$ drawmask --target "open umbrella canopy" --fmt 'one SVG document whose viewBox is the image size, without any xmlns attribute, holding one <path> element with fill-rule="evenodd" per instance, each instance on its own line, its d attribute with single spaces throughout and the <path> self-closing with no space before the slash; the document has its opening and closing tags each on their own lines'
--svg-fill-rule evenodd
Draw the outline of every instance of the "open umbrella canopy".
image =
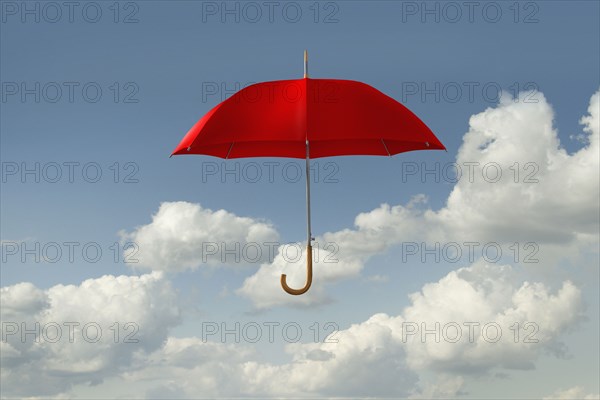
<svg viewBox="0 0 600 400">
<path fill-rule="evenodd" d="M 287 285 L 285 273 L 281 277 L 281 285 L 286 292 L 293 295 L 303 294 L 310 288 L 312 281 L 312 241 L 310 207 L 310 176 L 309 159 L 332 156 L 353 155 L 373 155 L 388 156 L 412 150 L 445 150 L 444 146 L 421 120 L 403 105 L 369 85 L 357 81 L 330 79 L 308 79 L 307 55 L 305 51 L 304 60 L 304 79 L 274 81 L 255 84 L 245 88 L 219 104 L 211 110 L 191 128 L 171 155 L 202 154 L 224 158 L 273 157 L 306 158 L 307 246 L 307 278 L 305 286 L 300 289 L 292 289 Z"/>
<path fill-rule="evenodd" d="M 307 77 L 303 79 L 266 82 L 248 86 L 216 106 L 194 125 L 174 151 L 173 155 L 186 154 L 202 154 L 226 158 L 261 157 L 279 157 L 306 158 L 306 140 L 310 142 L 310 158 L 347 155 L 374 155 L 387 156 L 413 150 L 446 149 L 443 145 L 420 119 L 400 103 L 369 85 L 357 81 L 328 79 L 312 79 Z"/>
</svg>

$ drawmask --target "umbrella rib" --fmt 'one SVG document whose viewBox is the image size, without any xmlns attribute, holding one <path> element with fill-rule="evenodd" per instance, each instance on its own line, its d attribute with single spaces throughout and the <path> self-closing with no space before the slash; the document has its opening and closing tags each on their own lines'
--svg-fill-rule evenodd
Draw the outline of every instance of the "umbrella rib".
<svg viewBox="0 0 600 400">
<path fill-rule="evenodd" d="M 229 148 L 228 152 L 226 156 L 226 159 L 228 159 L 231 152 L 233 146 L 235 142 L 232 142 Z"/>
<path fill-rule="evenodd" d="M 381 138 L 381 141 L 389 157 L 390 156 L 391 158 L 391 155 L 388 149 L 386 144 L 385 143 L 383 138 Z"/>
</svg>

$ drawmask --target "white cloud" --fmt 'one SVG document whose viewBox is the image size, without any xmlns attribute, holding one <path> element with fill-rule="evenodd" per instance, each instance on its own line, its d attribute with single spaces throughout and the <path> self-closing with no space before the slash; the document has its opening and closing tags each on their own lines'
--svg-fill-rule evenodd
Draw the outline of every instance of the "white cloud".
<svg viewBox="0 0 600 400">
<path fill-rule="evenodd" d="M 544 400 L 595 400 L 600 399 L 600 394 L 595 394 L 587 393 L 584 388 L 577 386 L 564 390 L 559 390 L 549 396 L 545 397 L 544 396 Z"/>
<path fill-rule="evenodd" d="M 432 397 L 457 394 L 463 386 L 463 376 L 484 374 L 500 369 L 515 369 L 532 368 L 545 350 L 554 348 L 564 333 L 580 320 L 583 310 L 580 290 L 567 280 L 555 291 L 541 283 L 523 282 L 510 266 L 478 264 L 451 272 L 437 282 L 424 285 L 421 291 L 410 296 L 411 304 L 397 316 L 377 314 L 336 334 L 337 343 L 290 344 L 287 348 L 293 359 L 291 363 L 279 366 L 252 364 L 252 381 L 272 395 L 305 395 L 305 387 L 309 393 L 345 395 L 404 396 L 408 394 Z M 437 381 L 420 389 L 416 372 L 433 371 L 440 374 Z M 492 322 L 503 329 L 501 337 L 493 343 L 495 333 L 490 329 L 484 337 L 480 328 Z M 456 342 L 452 330 L 444 331 L 444 326 L 451 322 L 463 326 L 463 336 Z M 423 328 L 435 331 L 435 322 L 439 322 L 439 343 L 432 334 L 422 336 Z M 278 391 L 273 383 L 276 377 L 288 383 L 286 392 Z M 479 323 L 471 341 L 465 323 Z M 526 340 L 526 335 L 532 333 L 534 328 L 524 330 L 526 322 L 533 322 L 538 330 Z M 520 328 L 518 341 L 510 327 L 519 322 Z M 408 327 L 415 323 L 419 330 L 416 335 L 408 334 Z"/>
<path fill-rule="evenodd" d="M 440 399 L 456 398 L 462 394 L 462 389 L 466 383 L 462 376 L 454 376 L 441 374 L 434 383 L 426 383 L 421 391 L 414 394 L 409 398 L 416 399 L 424 399 L 428 400 L 442 398 Z"/>
<path fill-rule="evenodd" d="M 289 344 L 285 350 L 293 360 L 279 365 L 256 361 L 257 353 L 243 345 L 203 342 L 197 337 L 181 339 L 170 338 L 165 346 L 151 355 L 147 362 L 147 367 L 126 375 L 125 379 L 132 384 L 150 379 L 156 380 L 157 386 L 147 393 L 149 397 L 159 393 L 176 393 L 188 398 L 195 398 L 200 392 L 204 396 L 241 396 L 260 397 L 281 396 L 306 397 L 331 395 L 335 396 L 388 395 L 404 396 L 410 394 L 417 381 L 417 375 L 406 367 L 402 348 L 394 345 L 391 330 L 386 326 L 378 323 L 375 315 L 372 320 L 351 327 L 337 334 L 338 343 Z"/>
<path fill-rule="evenodd" d="M 250 364 L 246 370 L 259 389 L 271 395 L 305 396 L 309 394 L 323 396 L 331 395 L 340 396 L 385 396 L 392 395 L 400 397 L 407 396 L 417 384 L 418 376 L 407 367 L 403 348 L 396 343 L 391 329 L 387 324 L 387 315 L 375 315 L 367 321 L 352 326 L 337 333 L 334 338 L 338 343 L 289 344 L 286 351 L 291 354 L 293 362 L 277 366 L 270 365 Z M 287 382 L 284 388 L 277 382 Z"/>
<path fill-rule="evenodd" d="M 215 211 L 200 207 L 202 205 L 179 201 L 181 202 L 165 202 L 161 204 L 156 214 L 152 216 L 152 222 L 137 228 L 132 232 L 121 232 L 122 240 L 137 244 L 137 252 L 133 247 L 127 250 L 125 260 L 137 259 L 138 263 L 131 263 L 130 266 L 135 267 L 149 268 L 153 270 L 180 271 L 197 268 L 202 265 L 244 264 L 260 256 L 259 261 L 269 260 L 269 243 L 278 241 L 278 234 L 271 225 L 248 217 L 240 217 L 224 210 Z M 235 250 L 228 255 L 227 250 Z"/>
<path fill-rule="evenodd" d="M 515 369 L 529 369 L 544 350 L 560 347 L 555 340 L 581 320 L 583 310 L 580 290 L 569 281 L 565 281 L 555 293 L 543 283 L 518 282 L 518 275 L 508 266 L 488 265 L 480 262 L 470 267 L 453 271 L 437 282 L 424 285 L 421 291 L 410 296 L 412 304 L 403 311 L 402 316 L 407 329 L 418 329 L 417 333 L 406 337 L 408 362 L 415 369 L 431 369 L 445 372 L 482 373 L 496 367 Z M 438 333 L 437 342 L 434 334 L 424 334 L 425 328 Z M 515 323 L 519 323 L 518 336 L 515 336 Z M 470 336 L 470 325 L 473 329 Z"/>
<path fill-rule="evenodd" d="M 367 276 L 367 280 L 368 282 L 377 283 L 385 283 L 389 282 L 389 277 L 385 275 L 376 274 L 368 277 Z"/>
<path fill-rule="evenodd" d="M 324 289 L 324 283 L 351 276 L 357 275 L 364 265 L 363 260 L 345 256 L 339 247 L 321 248 L 313 247 L 313 283 L 310 290 L 302 296 L 291 296 L 284 292 L 280 284 L 280 277 L 282 273 L 286 273 L 288 285 L 293 288 L 298 288 L 304 285 L 306 278 L 306 250 L 301 244 L 295 246 L 281 245 L 273 262 L 262 264 L 257 272 L 245 280 L 242 287 L 235 292 L 241 295 L 250 298 L 257 308 L 266 308 L 278 305 L 305 306 L 326 303 L 329 299 Z M 297 250 L 289 249 L 302 249 L 300 258 L 296 259 Z"/>
<path fill-rule="evenodd" d="M 42 291 L 28 282 L 1 288 L 3 337 L 2 358 L 2 396 L 43 395 L 59 394 L 77 383 L 99 384 L 106 376 L 115 375 L 129 366 L 135 353 L 156 350 L 168 336 L 168 329 L 179 322 L 179 311 L 174 290 L 159 272 L 147 275 L 137 276 L 106 276 L 87 280 L 78 285 L 57 285 Z M 34 332 L 23 336 L 24 329 Z"/>
<path fill-rule="evenodd" d="M 475 238 L 479 240 L 555 242 L 565 243 L 577 239 L 578 234 L 598 236 L 599 181 L 599 91 L 591 97 L 587 116 L 580 120 L 588 136 L 588 144 L 573 154 L 569 154 L 561 147 L 557 132 L 553 125 L 554 111 L 541 93 L 537 103 L 528 102 L 523 94 L 517 99 L 503 97 L 499 105 L 471 117 L 469 130 L 465 135 L 457 156 L 457 164 L 463 166 L 469 162 L 478 162 L 472 182 L 464 175 L 454 187 L 445 207 L 439 211 L 428 214 L 427 223 L 442 224 L 447 235 L 456 239 Z M 503 175 L 498 182 L 490 183 L 483 179 L 483 167 L 495 163 L 501 166 Z M 495 173 L 493 167 L 489 167 L 487 176 L 493 180 Z M 516 178 L 514 165 L 517 161 L 520 173 Z M 527 182 L 528 178 L 537 182 Z"/>
<path fill-rule="evenodd" d="M 2 314 L 3 318 L 11 318 L 23 315 L 33 315 L 48 306 L 48 295 L 29 282 L 24 282 L 8 287 L 2 287 L 0 290 L 0 295 L 2 299 Z"/>
<path fill-rule="evenodd" d="M 139 382 L 152 381 L 157 382 L 145 395 L 149 398 L 188 398 L 224 396 L 236 397 L 243 393 L 245 384 L 243 367 L 246 362 L 257 355 L 251 348 L 238 344 L 229 344 L 204 342 L 198 337 L 178 338 L 170 337 L 162 347 L 147 357 L 138 360 L 139 368 L 135 370 L 124 373 L 123 378 L 130 384 L 134 385 Z"/>
<path fill-rule="evenodd" d="M 280 285 L 280 277 L 283 272 L 288 275 L 288 284 L 293 288 L 303 286 L 306 278 L 306 249 L 302 253 L 302 257 L 297 261 L 287 246 L 279 246 L 276 258 L 270 263 L 264 263 L 256 273 L 246 279 L 237 293 L 251 299 L 257 308 L 265 308 L 281 305 L 304 306 L 321 304 L 329 300 L 324 289 L 325 284 L 348 278 L 358 276 L 369 258 L 384 251 L 396 243 L 407 234 L 416 235 L 423 230 L 422 213 L 419 206 L 427 200 L 424 196 L 415 196 L 407 206 L 390 206 L 386 204 L 368 213 L 360 213 L 355 220 L 356 230 L 346 229 L 316 237 L 316 244 L 313 248 L 313 284 L 309 292 L 301 296 L 291 296 L 284 292 Z"/>
<path fill-rule="evenodd" d="M 157 383 L 146 394 L 150 397 L 195 397 L 199 392 L 206 396 L 292 397 L 363 396 L 429 398 L 456 397 L 462 393 L 467 377 L 505 370 L 532 368 L 547 348 L 552 348 L 578 319 L 582 312 L 581 293 L 573 284 L 567 281 L 554 291 L 540 283 L 523 282 L 511 267 L 477 264 L 450 273 L 438 281 L 424 285 L 420 291 L 410 296 L 411 304 L 395 317 L 380 313 L 338 332 L 327 342 L 286 344 L 285 349 L 290 361 L 278 364 L 262 361 L 254 348 L 244 344 L 204 342 L 198 337 L 169 338 L 165 346 L 139 362 L 139 368 L 123 376 L 129 384 L 152 381 Z M 497 323 L 503 330 L 501 339 L 494 343 L 488 343 L 477 328 L 472 342 L 466 329 L 461 339 L 454 343 L 446 340 L 441 327 L 448 323 L 478 322 L 481 326 L 490 322 Z M 423 342 L 420 335 L 402 334 L 410 323 L 426 323 L 427 329 L 433 329 L 436 322 L 440 322 L 440 343 L 430 333 Z M 537 339 L 539 343 L 524 343 L 526 332 L 523 328 L 525 322 L 535 322 L 540 329 L 529 339 Z M 516 341 L 510 328 L 516 321 L 521 325 L 520 338 Z M 429 382 L 421 377 L 433 373 Z"/>
<path fill-rule="evenodd" d="M 85 281 L 78 285 L 58 285 L 43 291 L 27 283 L 2 288 L 2 301 L 13 320 L 40 321 L 42 326 L 52 322 L 97 322 L 105 332 L 98 344 L 81 341 L 81 332 L 77 329 L 74 344 L 64 340 L 56 343 L 28 340 L 23 343 L 17 335 L 10 336 L 2 346 L 2 386 L 4 395 L 20 396 L 61 394 L 68 395 L 71 387 L 80 384 L 103 385 L 102 380 L 109 378 L 126 382 L 120 393 L 145 393 L 150 398 L 183 398 L 227 396 L 265 397 L 270 396 L 387 396 L 425 398 L 458 396 L 463 389 L 466 376 L 506 369 L 532 368 L 545 350 L 553 348 L 569 328 L 578 321 L 582 311 L 580 290 L 567 281 L 554 290 L 541 283 L 524 282 L 510 266 L 477 264 L 451 272 L 436 282 L 425 284 L 419 292 L 410 295 L 410 305 L 397 315 L 375 314 L 367 320 L 337 332 L 332 341 L 316 343 L 295 343 L 284 346 L 290 361 L 276 365 L 264 360 L 253 346 L 243 344 L 206 342 L 196 337 L 179 338 L 169 337 L 169 328 L 178 323 L 179 315 L 174 292 L 161 273 L 139 276 L 106 276 Z M 463 326 L 464 322 L 497 323 L 503 330 L 501 339 L 494 343 L 488 343 L 477 328 L 472 342 L 465 328 L 461 340 L 450 342 L 444 334 L 444 325 L 450 322 Z M 115 342 L 109 327 L 115 322 L 135 321 L 139 326 L 138 344 Z M 516 343 L 510 327 L 515 323 L 535 322 L 539 328 L 534 337 L 539 343 L 523 343 L 526 332 L 522 329 Z M 434 329 L 436 321 L 440 323 L 440 341 L 436 342 L 433 335 L 407 335 L 408 324 Z M 41 306 L 31 306 L 21 297 L 30 295 L 41 300 Z M 422 381 L 422 372 L 434 373 L 432 381 Z"/>
</svg>

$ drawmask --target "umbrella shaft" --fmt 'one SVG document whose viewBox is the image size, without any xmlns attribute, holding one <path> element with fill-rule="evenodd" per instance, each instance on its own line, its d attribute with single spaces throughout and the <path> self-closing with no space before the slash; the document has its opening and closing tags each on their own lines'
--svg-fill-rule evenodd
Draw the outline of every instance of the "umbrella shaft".
<svg viewBox="0 0 600 400">
<path fill-rule="evenodd" d="M 307 215 L 307 244 L 310 245 L 312 241 L 311 226 L 311 219 L 310 196 L 310 174 L 309 147 L 309 143 L 306 139 L 306 193 Z"/>
</svg>

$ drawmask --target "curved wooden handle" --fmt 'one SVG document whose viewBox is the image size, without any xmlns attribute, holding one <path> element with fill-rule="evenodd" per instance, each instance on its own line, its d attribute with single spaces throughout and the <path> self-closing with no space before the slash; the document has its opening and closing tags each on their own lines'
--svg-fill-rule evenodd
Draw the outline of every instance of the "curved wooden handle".
<svg viewBox="0 0 600 400">
<path fill-rule="evenodd" d="M 309 243 L 307 246 L 307 278 L 306 283 L 304 287 L 300 289 L 293 289 L 288 286 L 286 282 L 286 274 L 281 274 L 281 285 L 284 290 L 288 293 L 292 295 L 299 295 L 303 294 L 307 292 L 311 286 L 312 282 L 312 247 Z"/>
</svg>

